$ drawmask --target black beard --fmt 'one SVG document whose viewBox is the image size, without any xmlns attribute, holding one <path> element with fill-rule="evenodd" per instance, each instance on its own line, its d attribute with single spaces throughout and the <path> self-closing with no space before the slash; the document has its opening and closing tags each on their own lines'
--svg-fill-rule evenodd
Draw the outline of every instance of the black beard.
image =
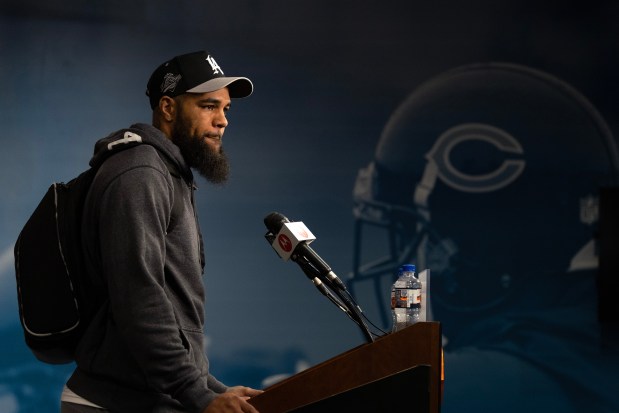
<svg viewBox="0 0 619 413">
<path fill-rule="evenodd" d="M 228 159 L 221 146 L 218 151 L 209 146 L 204 136 L 194 136 L 189 134 L 187 122 L 181 117 L 176 124 L 172 132 L 171 139 L 179 148 L 183 157 L 189 166 L 195 169 L 201 175 L 210 182 L 216 184 L 224 184 L 228 179 L 230 169 Z"/>
</svg>

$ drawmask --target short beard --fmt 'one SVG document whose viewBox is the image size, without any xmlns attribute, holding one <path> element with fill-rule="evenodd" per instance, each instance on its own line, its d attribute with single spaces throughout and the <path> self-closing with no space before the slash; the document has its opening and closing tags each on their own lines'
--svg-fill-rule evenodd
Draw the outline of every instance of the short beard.
<svg viewBox="0 0 619 413">
<path fill-rule="evenodd" d="M 214 184 L 222 185 L 227 182 L 230 170 L 228 159 L 221 146 L 219 151 L 214 150 L 206 141 L 205 136 L 190 136 L 188 124 L 181 115 L 173 128 L 171 139 L 179 148 L 183 157 L 189 166 L 194 169 L 208 181 Z"/>
</svg>

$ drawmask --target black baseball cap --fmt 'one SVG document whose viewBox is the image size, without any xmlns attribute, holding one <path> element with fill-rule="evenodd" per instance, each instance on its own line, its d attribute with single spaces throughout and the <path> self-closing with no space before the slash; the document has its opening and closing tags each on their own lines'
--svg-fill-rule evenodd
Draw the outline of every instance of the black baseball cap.
<svg viewBox="0 0 619 413">
<path fill-rule="evenodd" d="M 177 56 L 161 64 L 153 73 L 148 81 L 146 94 L 149 98 L 152 110 L 157 106 L 162 96 L 174 97 L 186 93 L 203 93 L 215 91 L 228 86 L 230 98 L 241 98 L 249 96 L 253 91 L 253 84 L 247 77 L 225 77 L 223 71 L 212 56 L 204 50 Z"/>
</svg>

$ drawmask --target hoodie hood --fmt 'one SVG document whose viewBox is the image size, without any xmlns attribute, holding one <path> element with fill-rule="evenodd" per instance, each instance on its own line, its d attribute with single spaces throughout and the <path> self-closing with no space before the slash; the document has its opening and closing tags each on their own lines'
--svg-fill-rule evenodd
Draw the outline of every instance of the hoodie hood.
<svg viewBox="0 0 619 413">
<path fill-rule="evenodd" d="M 182 177 L 189 182 L 193 182 L 193 175 L 190 168 L 186 163 L 181 153 L 179 148 L 158 129 L 149 124 L 137 123 L 128 128 L 119 130 L 97 141 L 94 148 L 94 153 L 89 163 L 90 167 L 98 167 L 111 155 L 118 152 L 140 144 L 147 144 L 156 148 L 161 156 L 165 158 L 166 163 L 172 164 Z"/>
</svg>

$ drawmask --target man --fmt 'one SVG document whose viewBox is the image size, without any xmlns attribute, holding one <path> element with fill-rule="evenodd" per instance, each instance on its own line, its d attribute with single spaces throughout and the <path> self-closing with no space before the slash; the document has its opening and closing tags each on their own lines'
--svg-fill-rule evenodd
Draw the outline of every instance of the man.
<svg viewBox="0 0 619 413">
<path fill-rule="evenodd" d="M 203 246 L 195 209 L 193 191 L 195 187 L 191 168 L 195 169 L 209 181 L 218 184 L 227 181 L 228 163 L 222 148 L 222 138 L 227 125 L 226 112 L 230 109 L 231 99 L 249 96 L 253 90 L 252 81 L 243 77 L 225 77 L 221 68 L 207 52 L 201 51 L 175 57 L 156 68 L 148 83 L 147 92 L 153 112 L 152 125 L 138 124 L 117 132 L 97 142 L 91 165 L 101 165 L 85 203 L 82 231 L 86 261 L 93 284 L 102 291 L 102 302 L 85 332 L 76 354 L 77 366 L 62 394 L 62 412 L 192 412 L 199 413 L 236 412 L 258 412 L 247 400 L 261 392 L 247 387 L 227 387 L 209 374 L 209 364 L 204 352 L 204 289 L 202 281 L 204 262 Z"/>
</svg>

